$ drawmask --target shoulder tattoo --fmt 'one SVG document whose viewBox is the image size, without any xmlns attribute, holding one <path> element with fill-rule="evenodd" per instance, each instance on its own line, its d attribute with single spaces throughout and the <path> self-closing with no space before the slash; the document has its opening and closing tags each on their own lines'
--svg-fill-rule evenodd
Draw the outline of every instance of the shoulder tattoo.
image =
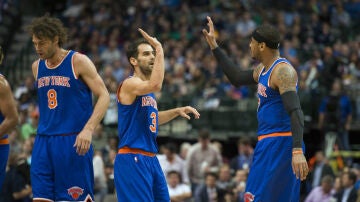
<svg viewBox="0 0 360 202">
<path fill-rule="evenodd" d="M 297 74 L 295 70 L 289 66 L 281 65 L 283 66 L 278 67 L 277 71 L 276 72 L 275 77 L 278 88 L 280 92 L 284 92 L 296 90 L 297 76 Z"/>
</svg>

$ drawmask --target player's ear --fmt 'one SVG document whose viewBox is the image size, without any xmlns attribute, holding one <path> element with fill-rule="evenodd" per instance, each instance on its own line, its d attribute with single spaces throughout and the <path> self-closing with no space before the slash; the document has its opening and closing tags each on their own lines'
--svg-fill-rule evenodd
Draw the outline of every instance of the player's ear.
<svg viewBox="0 0 360 202">
<path fill-rule="evenodd" d="M 137 64 L 137 60 L 133 57 L 130 57 L 129 62 L 130 60 L 131 65 L 135 66 Z"/>
<path fill-rule="evenodd" d="M 260 45 L 260 48 L 263 49 L 265 48 L 265 43 L 263 41 Z"/>
</svg>

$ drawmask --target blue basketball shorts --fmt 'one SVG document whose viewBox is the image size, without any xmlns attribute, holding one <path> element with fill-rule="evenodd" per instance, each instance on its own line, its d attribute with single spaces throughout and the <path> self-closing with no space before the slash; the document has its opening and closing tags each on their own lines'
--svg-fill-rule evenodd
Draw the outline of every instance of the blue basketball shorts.
<svg viewBox="0 0 360 202">
<path fill-rule="evenodd" d="M 5 177 L 6 173 L 6 169 L 9 153 L 10 148 L 7 137 L 6 139 L 1 139 L 0 142 L 0 189 L 1 191 L 2 187 Z"/>
<path fill-rule="evenodd" d="M 117 196 L 119 202 L 141 201 L 152 202 L 169 202 L 170 200 L 166 180 L 156 156 L 151 157 L 140 154 L 127 153 L 129 154 L 117 154 L 115 161 L 114 168 L 114 174 L 115 184 Z"/>
<path fill-rule="evenodd" d="M 296 178 L 295 174 L 293 172 L 291 163 L 292 163 L 292 136 L 281 136 L 277 137 L 269 137 L 259 140 L 254 151 L 253 163 L 251 167 L 246 186 L 245 201 L 250 202 L 265 202 L 269 201 L 274 202 L 298 202 L 300 199 L 300 180 Z"/>
<path fill-rule="evenodd" d="M 32 155 L 32 160 L 30 172 L 31 176 L 31 182 L 34 199 L 43 199 L 51 201 L 85 201 L 94 199 L 93 192 L 94 177 L 92 160 L 93 156 L 93 148 L 91 146 L 88 152 L 83 156 L 77 154 L 76 150 L 73 146 L 75 142 L 77 135 L 71 135 L 63 136 L 59 135 L 55 136 L 43 135 L 37 135 L 35 139 Z"/>
</svg>

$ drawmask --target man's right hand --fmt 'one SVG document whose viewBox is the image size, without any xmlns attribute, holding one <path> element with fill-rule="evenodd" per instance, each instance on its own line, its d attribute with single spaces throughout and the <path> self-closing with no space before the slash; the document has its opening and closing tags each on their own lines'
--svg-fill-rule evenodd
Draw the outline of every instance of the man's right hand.
<svg viewBox="0 0 360 202">
<path fill-rule="evenodd" d="M 162 46 L 160 42 L 154 37 L 150 36 L 150 35 L 140 28 L 138 28 L 138 30 L 142 35 L 150 44 L 152 46 L 156 49 L 156 52 L 158 48 L 162 48 Z"/>
<path fill-rule="evenodd" d="M 207 18 L 208 22 L 207 24 L 209 28 L 209 31 L 208 31 L 205 29 L 202 30 L 203 34 L 204 34 L 205 38 L 211 49 L 212 50 L 218 47 L 218 44 L 217 44 L 215 35 L 214 26 L 212 21 L 210 17 L 208 15 Z"/>
</svg>

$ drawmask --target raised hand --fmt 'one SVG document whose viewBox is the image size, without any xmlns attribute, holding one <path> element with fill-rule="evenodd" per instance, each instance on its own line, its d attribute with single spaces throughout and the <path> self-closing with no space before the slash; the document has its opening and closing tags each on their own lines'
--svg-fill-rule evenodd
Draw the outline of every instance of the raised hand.
<svg viewBox="0 0 360 202">
<path fill-rule="evenodd" d="M 152 46 L 156 48 L 157 47 L 161 47 L 161 43 L 154 37 L 150 36 L 150 35 L 140 28 L 138 28 L 138 30 L 142 35 L 150 44 Z"/>
<path fill-rule="evenodd" d="M 207 42 L 212 50 L 216 48 L 217 46 L 218 48 L 218 44 L 217 44 L 215 35 L 214 26 L 212 21 L 210 17 L 208 15 L 207 17 L 208 22 L 207 24 L 209 28 L 209 31 L 208 31 L 205 29 L 202 30 L 203 34 L 204 35 Z"/>
</svg>

